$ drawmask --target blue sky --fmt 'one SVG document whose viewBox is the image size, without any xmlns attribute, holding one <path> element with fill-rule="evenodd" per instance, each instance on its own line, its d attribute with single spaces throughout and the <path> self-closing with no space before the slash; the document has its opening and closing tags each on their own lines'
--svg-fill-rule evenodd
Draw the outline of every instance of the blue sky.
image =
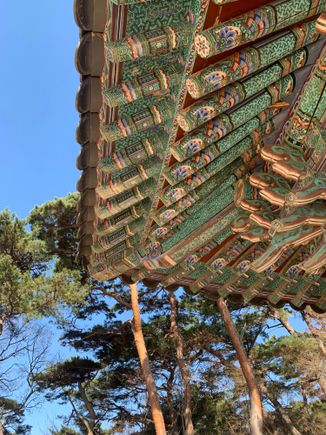
<svg viewBox="0 0 326 435">
<path fill-rule="evenodd" d="M 74 54 L 79 37 L 73 14 L 73 0 L 0 0 L 0 14 L 2 21 L 0 32 L 0 45 L 2 56 L 0 72 L 1 99 L 0 108 L 0 128 L 2 163 L 0 174 L 1 193 L 0 198 L 0 209 L 7 207 L 16 213 L 21 217 L 25 217 L 33 206 L 75 190 L 78 172 L 75 168 L 75 160 L 80 148 L 75 139 L 75 131 L 78 121 L 78 115 L 75 109 L 75 96 L 80 80 L 74 66 Z"/>
<path fill-rule="evenodd" d="M 0 209 L 7 208 L 17 213 L 19 217 L 24 218 L 33 207 L 57 196 L 63 196 L 74 190 L 79 174 L 75 167 L 75 160 L 80 148 L 75 139 L 75 131 L 78 121 L 78 115 L 75 109 L 75 97 L 79 84 L 79 76 L 74 67 L 74 54 L 79 38 L 78 29 L 74 22 L 73 11 L 73 0 L 0 0 L 0 15 L 2 19 L 0 30 L 0 48 L 2 56 L 0 75 L 1 98 L 0 103 L 0 142 L 2 161 L 0 176 L 1 193 L 0 198 Z M 33 425 L 32 435 L 41 435 L 48 434 L 49 425 L 57 423 L 55 416 L 58 412 L 64 413 L 54 404 L 43 404 L 28 417 L 28 423 Z M 52 339 L 56 341 L 57 333 Z"/>
</svg>

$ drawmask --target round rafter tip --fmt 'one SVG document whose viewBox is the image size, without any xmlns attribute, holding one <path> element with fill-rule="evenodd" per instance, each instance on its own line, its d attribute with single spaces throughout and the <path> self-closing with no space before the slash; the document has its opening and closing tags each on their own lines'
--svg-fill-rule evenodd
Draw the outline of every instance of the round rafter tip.
<svg viewBox="0 0 326 435">
<path fill-rule="evenodd" d="M 81 147 L 81 150 L 79 155 L 78 155 L 76 163 L 77 169 L 82 170 L 87 169 L 85 168 L 91 167 L 95 168 L 97 166 L 98 162 L 98 151 L 96 143 L 87 143 Z"/>
<path fill-rule="evenodd" d="M 100 138 L 100 121 L 97 113 L 87 112 L 80 117 L 80 121 L 76 131 L 76 138 L 77 142 L 83 145 L 94 142 L 96 143 Z"/>
<path fill-rule="evenodd" d="M 88 169 L 84 170 L 82 174 L 77 183 L 77 189 L 79 192 L 83 192 L 84 190 L 97 188 L 96 187 L 97 183 L 97 176 L 96 169 L 94 168 L 86 168 Z"/>
<path fill-rule="evenodd" d="M 95 214 L 94 207 L 85 206 L 81 212 L 77 214 L 77 220 L 76 222 L 78 226 L 80 226 L 84 223 L 93 222 L 95 218 Z"/>
<path fill-rule="evenodd" d="M 88 76 L 82 81 L 79 89 L 76 96 L 76 105 L 77 111 L 81 113 L 92 112 L 99 112 L 101 108 L 102 103 L 102 99 L 101 84 L 100 78 Z"/>
<path fill-rule="evenodd" d="M 74 15 L 76 23 L 81 30 L 85 31 L 104 32 L 107 19 L 107 0 L 74 0 Z"/>
<path fill-rule="evenodd" d="M 89 32 L 84 34 L 80 40 L 76 50 L 75 58 L 75 62 L 76 68 L 81 75 L 97 77 L 101 77 L 104 66 L 105 59 L 104 58 L 104 39 L 102 34 L 98 33 Z"/>
</svg>

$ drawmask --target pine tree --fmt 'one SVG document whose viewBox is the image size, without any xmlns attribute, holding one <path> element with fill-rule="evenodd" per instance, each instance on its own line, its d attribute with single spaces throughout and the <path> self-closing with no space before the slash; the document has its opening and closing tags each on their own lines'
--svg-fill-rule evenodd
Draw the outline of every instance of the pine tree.
<svg viewBox="0 0 326 435">
<path fill-rule="evenodd" d="M 237 358 L 238 353 L 215 304 L 198 296 L 191 296 L 180 289 L 173 293 L 162 288 L 151 288 L 144 285 L 138 289 L 139 304 L 142 315 L 142 333 L 166 426 L 170 434 L 185 433 L 186 410 L 197 433 L 238 434 L 250 433 L 249 423 L 250 407 L 247 384 Z M 67 329 L 63 337 L 63 342 L 73 347 L 77 353 L 86 352 L 91 359 L 102 366 L 96 377 L 88 384 L 87 394 L 102 422 L 109 422 L 111 432 L 153 434 L 154 428 L 146 398 L 146 388 L 142 378 L 132 330 L 132 307 L 129 288 L 120 281 L 98 283 L 90 278 L 76 259 L 77 235 L 75 208 L 77 196 L 72 195 L 65 199 L 57 199 L 33 210 L 30 220 L 33 234 L 42 242 L 48 255 L 55 255 L 55 269 L 59 274 L 66 267 L 79 274 L 81 284 L 86 284 L 90 291 L 85 304 L 74 304 L 73 312 L 80 326 Z M 323 433 L 324 422 L 324 403 L 322 399 L 322 383 L 324 338 L 313 316 L 304 313 L 310 333 L 297 333 L 291 323 L 286 310 L 278 310 L 267 307 L 241 306 L 228 303 L 230 320 L 238 333 L 242 349 L 255 377 L 255 382 L 263 400 L 264 410 L 264 431 L 268 434 L 307 434 Z M 275 327 L 280 328 L 277 338 L 272 335 Z"/>
</svg>

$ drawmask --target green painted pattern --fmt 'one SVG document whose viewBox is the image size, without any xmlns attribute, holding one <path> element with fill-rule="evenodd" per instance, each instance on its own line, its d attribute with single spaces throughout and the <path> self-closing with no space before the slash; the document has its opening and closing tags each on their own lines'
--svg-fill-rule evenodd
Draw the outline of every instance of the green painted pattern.
<svg viewBox="0 0 326 435">
<path fill-rule="evenodd" d="M 174 205 L 172 209 L 167 209 L 161 213 L 160 217 L 161 219 L 159 223 L 162 225 L 167 225 L 167 229 L 170 230 L 180 225 L 180 221 L 184 226 L 183 222 L 188 219 L 188 217 L 201 210 L 205 205 L 205 201 L 203 201 L 203 197 L 199 195 L 198 200 L 189 204 L 189 200 L 187 201 L 180 201 Z M 214 185 L 210 186 L 210 190 L 206 183 L 202 186 L 205 186 L 207 191 L 206 194 L 206 198 L 210 196 L 216 196 L 216 189 L 220 189 L 218 190 L 221 191 L 231 186 L 233 186 L 236 181 L 236 177 L 233 175 L 226 175 L 220 174 L 218 180 L 214 179 Z M 167 210 L 172 217 L 173 215 L 173 219 L 168 218 Z M 201 192 L 196 193 L 198 196 Z"/>
<path fill-rule="evenodd" d="M 174 104 L 172 98 L 164 98 L 151 105 L 148 104 L 143 110 L 134 112 L 133 114 L 128 117 L 120 118 L 114 123 L 102 126 L 102 135 L 107 141 L 112 142 L 125 137 L 131 136 L 136 133 L 148 130 L 153 127 L 167 122 L 173 115 Z"/>
<path fill-rule="evenodd" d="M 324 139 L 321 133 L 321 121 L 326 112 L 326 89 L 325 85 L 326 79 L 326 59 L 324 50 L 321 56 L 319 63 L 307 84 L 291 120 L 284 133 L 283 140 L 290 145 L 295 144 L 314 149 L 312 159 L 316 162 L 324 156 Z"/>
<path fill-rule="evenodd" d="M 214 118 L 192 133 L 188 134 L 176 144 L 172 151 L 175 158 L 179 161 L 185 160 L 188 156 L 196 153 L 202 149 L 206 148 L 210 144 L 220 139 L 237 127 L 243 124 L 272 104 L 291 93 L 293 88 L 294 83 L 292 75 L 290 74 L 268 87 L 266 91 L 262 92 L 258 96 L 252 97 L 250 101 L 244 103 L 240 108 L 236 109 L 229 114 L 223 114 Z"/>
<path fill-rule="evenodd" d="M 198 55 L 205 58 L 215 55 L 257 39 L 274 31 L 288 27 L 297 22 L 314 15 L 324 10 L 325 6 L 325 0 L 315 0 L 312 2 L 309 0 L 288 0 L 261 7 L 244 14 L 240 18 L 235 18 L 204 31 L 195 37 L 195 45 Z"/>
<path fill-rule="evenodd" d="M 181 246 L 179 250 L 173 255 L 174 261 L 179 261 L 203 245 L 209 240 L 213 238 L 216 239 L 218 233 L 223 233 L 219 239 L 219 242 L 222 243 L 224 239 L 226 239 L 231 232 L 224 231 L 232 219 L 234 219 L 238 213 L 237 209 L 228 212 L 225 216 L 220 218 L 217 223 L 214 224 L 208 229 L 197 236 L 192 238 L 188 243 Z"/>
<path fill-rule="evenodd" d="M 163 93 L 169 90 L 173 90 L 180 82 L 180 75 L 183 69 L 181 65 L 178 65 L 178 57 L 169 56 L 166 60 L 171 63 L 162 68 L 155 67 L 152 66 L 144 73 L 136 75 L 131 79 L 125 81 L 114 87 L 104 88 L 102 92 L 106 104 L 111 107 L 121 106 L 145 97 L 152 95 L 163 95 Z"/>
<path fill-rule="evenodd" d="M 225 152 L 232 149 L 237 143 L 255 130 L 257 130 L 257 135 L 255 134 L 254 139 L 259 138 L 260 135 L 269 134 L 273 129 L 273 122 L 268 122 L 260 126 L 258 117 L 255 117 L 247 122 L 243 125 L 209 147 L 197 154 L 191 159 L 189 159 L 181 163 L 177 163 L 170 167 L 168 171 L 164 174 L 170 185 L 174 185 L 184 179 L 190 176 L 195 172 L 208 165 L 215 159 L 219 159 L 223 160 L 223 156 Z M 271 113 L 270 118 L 274 115 Z"/>
<path fill-rule="evenodd" d="M 245 77 L 261 68 L 269 65 L 290 54 L 294 51 L 315 41 L 318 37 L 315 27 L 316 21 L 312 20 L 299 26 L 295 26 L 285 34 L 271 40 L 257 44 L 239 51 L 227 57 L 221 61 L 198 72 L 189 77 L 186 82 L 188 91 L 195 99 L 217 90 L 233 82 Z"/>
<path fill-rule="evenodd" d="M 282 276 L 271 274 L 272 281 L 251 271 L 244 275 L 236 267 L 224 268 L 222 275 L 199 260 L 231 236 L 230 224 L 240 212 L 232 206 L 235 182 L 244 175 L 253 163 L 252 159 L 265 134 L 269 134 L 274 128 L 272 117 L 278 113 L 279 109 L 269 109 L 270 105 L 281 100 L 292 92 L 294 83 L 291 75 L 278 79 L 304 64 L 306 52 L 300 48 L 316 40 L 314 21 L 294 28 L 270 41 L 257 43 L 190 77 L 194 58 L 188 37 L 193 33 L 204 11 L 201 0 L 154 0 L 143 2 L 135 0 L 113 0 L 117 5 L 129 5 L 125 39 L 117 42 L 106 41 L 107 68 L 112 59 L 124 60 L 120 74 L 122 83 L 110 89 L 104 79 L 102 117 L 104 121 L 108 107 L 115 107 L 119 118 L 115 124 L 102 123 L 103 140 L 99 144 L 98 184 L 97 191 L 101 197 L 96 206 L 97 222 L 93 241 L 92 270 L 102 278 L 113 277 L 122 273 L 133 273 L 137 277 L 164 274 L 171 281 L 185 279 L 195 290 L 204 282 L 212 282 L 222 295 L 240 291 L 248 302 L 258 293 L 277 299 L 277 289 L 285 282 Z M 242 34 L 239 40 L 236 29 L 228 29 L 220 35 L 219 49 L 251 39 L 254 32 L 256 40 L 270 32 L 268 25 L 280 28 L 285 17 L 289 25 L 298 21 L 305 12 L 307 0 L 298 0 L 295 7 L 299 18 L 287 17 L 293 0 L 256 9 L 256 16 L 244 13 L 239 24 Z M 172 154 L 178 161 L 160 173 L 169 160 L 176 126 L 174 115 L 186 95 L 182 82 L 187 78 L 190 90 L 193 77 L 198 77 L 198 93 L 218 91 L 213 100 L 205 99 L 188 110 L 190 130 L 205 124 L 172 147 Z M 195 112 L 203 111 L 211 104 L 216 104 L 210 118 L 199 118 Z M 153 216 L 155 223 L 152 227 L 150 240 L 143 242 L 143 233 Z M 153 215 L 151 208 L 160 197 L 164 205 Z M 145 269 L 145 261 L 152 262 L 154 269 L 151 273 Z M 308 286 L 309 294 L 318 294 L 317 286 Z M 316 112 L 320 118 L 324 101 L 324 95 Z M 300 107 L 308 106 L 312 100 L 304 97 Z M 313 0 L 309 7 L 320 6 L 317 0 Z M 228 0 L 215 0 L 215 4 L 228 3 Z M 210 221 L 214 223 L 199 232 Z M 316 83 L 316 92 L 321 88 Z M 303 289 L 295 288 L 298 294 Z M 301 295 L 297 303 L 302 304 Z M 182 242 L 188 236 L 187 244 Z"/>
</svg>

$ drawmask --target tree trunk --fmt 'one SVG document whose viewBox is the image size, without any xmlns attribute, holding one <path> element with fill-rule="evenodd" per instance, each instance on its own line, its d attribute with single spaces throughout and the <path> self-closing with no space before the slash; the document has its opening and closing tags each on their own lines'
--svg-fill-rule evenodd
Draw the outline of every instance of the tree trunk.
<svg viewBox="0 0 326 435">
<path fill-rule="evenodd" d="M 309 330 L 309 331 L 316 341 L 323 356 L 326 357 L 326 349 L 323 341 L 320 335 L 321 334 L 317 332 L 317 328 L 314 328 L 311 318 L 313 318 L 306 308 L 306 310 L 301 313 L 302 317 L 304 320 Z M 324 397 L 324 401 L 326 398 L 326 378 L 324 374 L 324 372 L 320 371 L 318 381 L 321 390 Z"/>
<path fill-rule="evenodd" d="M 302 312 L 302 316 L 307 325 L 308 328 L 310 332 L 315 338 L 324 357 L 326 357 L 326 349 L 323 341 L 319 335 L 316 331 L 316 328 L 314 328 L 312 323 L 311 320 L 310 314 L 307 312 Z"/>
<path fill-rule="evenodd" d="M 169 293 L 169 301 L 171 309 L 171 313 L 170 318 L 171 324 L 170 328 L 173 338 L 175 345 L 177 361 L 180 371 L 184 386 L 184 393 L 183 414 L 185 430 L 185 435 L 193 435 L 194 431 L 192 419 L 191 404 L 191 395 L 190 374 L 186 363 L 184 357 L 184 352 L 183 339 L 180 332 L 177 321 L 178 311 L 178 303 L 173 292 L 171 290 Z"/>
<path fill-rule="evenodd" d="M 167 403 L 169 411 L 170 422 L 169 433 L 172 435 L 178 435 L 179 433 L 178 429 L 177 428 L 177 415 L 176 411 L 174 407 L 173 398 L 173 383 L 175 370 L 173 366 L 170 371 L 170 375 L 167 380 Z"/>
<path fill-rule="evenodd" d="M 325 399 L 326 397 L 326 379 L 324 375 L 322 374 L 321 374 L 318 381 L 320 387 L 323 393 L 324 397 Z"/>
<path fill-rule="evenodd" d="M 86 419 L 82 419 L 83 422 L 87 430 L 87 435 L 95 435 L 95 433 L 90 424 Z"/>
<path fill-rule="evenodd" d="M 93 426 L 83 415 L 78 412 L 78 410 L 75 405 L 74 402 L 69 394 L 69 392 L 67 396 L 67 397 L 77 417 L 85 427 L 87 431 L 87 435 L 95 435 Z M 64 388 L 63 391 L 65 392 Z"/>
<path fill-rule="evenodd" d="M 326 349 L 323 341 L 314 327 L 311 320 L 311 316 L 307 311 L 303 311 L 301 314 L 309 330 L 309 331 L 316 341 L 320 349 L 320 350 L 324 357 L 326 357 Z M 319 375 L 318 382 L 322 392 L 323 395 L 326 399 L 326 379 L 323 372 L 320 372 Z M 288 329 L 288 331 L 291 335 L 295 335 L 298 333 L 291 327 L 292 331 Z"/>
<path fill-rule="evenodd" d="M 269 394 L 268 389 L 264 386 L 266 385 L 261 385 L 260 388 L 263 393 L 273 405 L 273 406 L 287 427 L 289 431 L 290 434 L 295 435 L 303 435 L 299 431 L 294 425 L 291 419 L 284 409 L 279 401 L 271 395 Z"/>
<path fill-rule="evenodd" d="M 272 316 L 278 320 L 280 321 L 280 322 L 283 326 L 288 332 L 291 335 L 295 334 L 296 332 L 288 320 L 282 317 L 278 310 L 274 309 L 271 309 Z"/>
<path fill-rule="evenodd" d="M 79 392 L 87 410 L 89 417 L 87 424 L 88 435 L 93 435 L 94 433 L 94 429 L 96 422 L 96 413 L 95 413 L 93 405 L 88 398 L 85 390 L 81 382 L 78 382 L 78 388 Z"/>
<path fill-rule="evenodd" d="M 238 332 L 233 323 L 231 316 L 224 299 L 219 297 L 216 304 L 219 310 L 235 350 L 245 379 L 248 387 L 251 405 L 250 414 L 250 419 L 251 435 L 263 435 L 263 409 L 257 384 L 253 371 L 250 365 L 250 363 L 240 339 Z"/>
<path fill-rule="evenodd" d="M 131 300 L 133 315 L 133 332 L 135 343 L 139 358 L 148 395 L 148 399 L 151 409 L 155 430 L 157 435 L 166 435 L 165 425 L 162 411 L 160 405 L 159 399 L 156 388 L 151 369 L 147 351 L 142 329 L 140 312 L 138 300 L 138 294 L 137 283 L 129 284 L 131 292 Z"/>
<path fill-rule="evenodd" d="M 289 431 L 292 435 L 303 435 L 297 429 L 294 425 L 292 421 L 281 405 L 278 401 L 278 400 L 271 397 L 267 395 L 268 399 L 270 400 L 274 407 L 277 412 L 278 412 Z"/>
</svg>

